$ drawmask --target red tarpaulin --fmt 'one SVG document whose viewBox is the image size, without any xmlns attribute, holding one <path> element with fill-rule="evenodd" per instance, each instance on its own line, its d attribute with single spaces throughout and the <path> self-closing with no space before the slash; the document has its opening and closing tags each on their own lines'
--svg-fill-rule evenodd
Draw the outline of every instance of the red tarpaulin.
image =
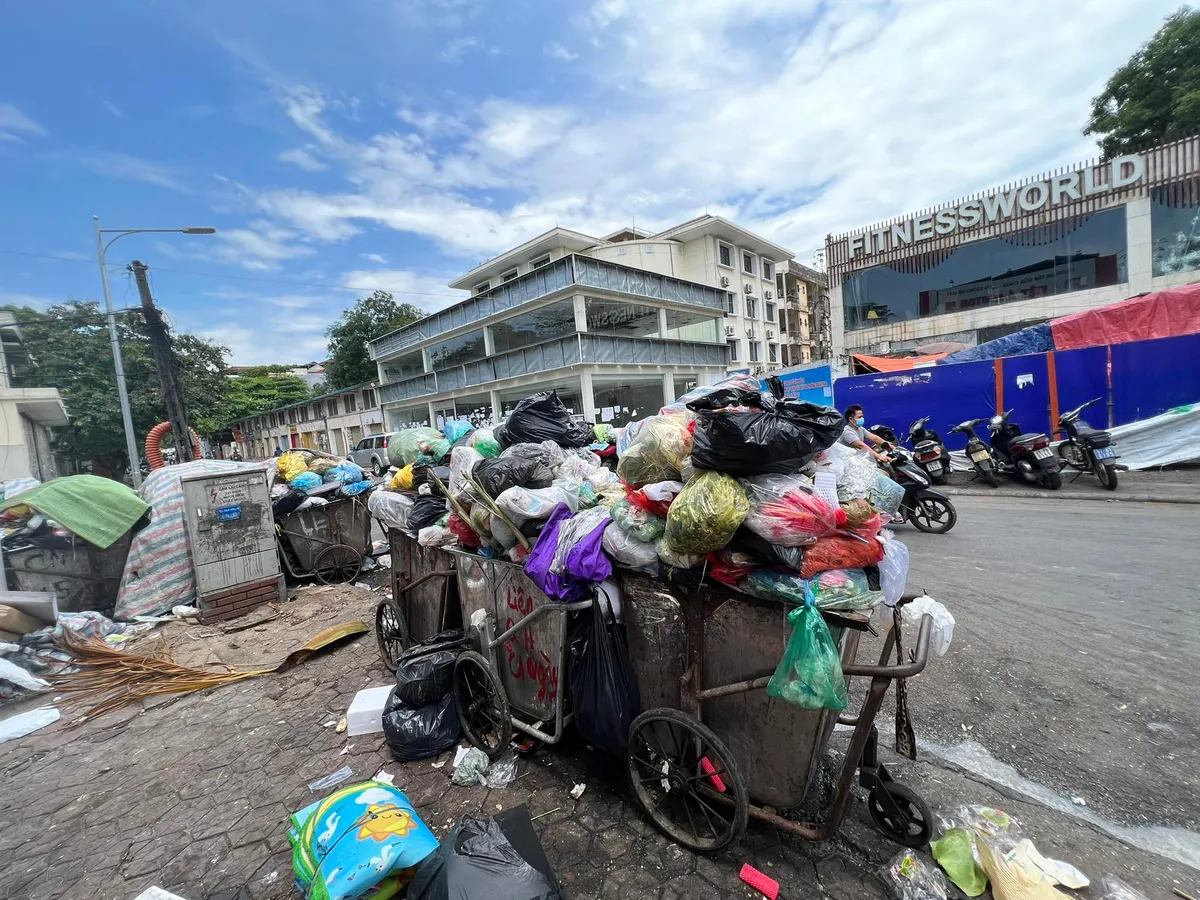
<svg viewBox="0 0 1200 900">
<path fill-rule="evenodd" d="M 896 358 L 871 356 L 863 354 L 855 354 L 854 358 L 861 364 L 872 369 L 876 372 L 883 372 L 902 371 L 911 369 L 922 363 L 928 364 L 945 357 L 947 353 L 937 353 L 931 355 Z"/>
<path fill-rule="evenodd" d="M 1067 350 L 1200 333 L 1200 283 L 1178 288 L 1166 289 L 1099 308 L 1052 320 L 1050 324 L 1055 350 Z"/>
</svg>

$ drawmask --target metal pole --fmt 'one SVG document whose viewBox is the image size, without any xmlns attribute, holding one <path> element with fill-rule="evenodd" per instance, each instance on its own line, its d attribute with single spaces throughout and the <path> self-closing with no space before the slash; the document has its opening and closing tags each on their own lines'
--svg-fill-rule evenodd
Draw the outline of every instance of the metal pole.
<svg viewBox="0 0 1200 900">
<path fill-rule="evenodd" d="M 115 316 L 112 304 L 99 219 L 93 216 L 99 263 L 118 392 L 129 459 L 133 490 L 139 489 L 142 482 L 140 467 L 140 457 L 137 446 Z"/>
</svg>

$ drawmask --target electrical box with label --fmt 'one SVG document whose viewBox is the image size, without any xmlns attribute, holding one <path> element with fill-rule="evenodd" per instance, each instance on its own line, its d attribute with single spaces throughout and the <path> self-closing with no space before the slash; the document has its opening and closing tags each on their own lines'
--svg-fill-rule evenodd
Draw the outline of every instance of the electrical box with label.
<svg viewBox="0 0 1200 900">
<path fill-rule="evenodd" d="M 239 471 L 197 475 L 182 480 L 188 538 L 202 621 L 233 618 L 271 600 L 282 599 L 286 596 L 277 552 L 270 498 L 264 470 L 258 467 Z"/>
</svg>

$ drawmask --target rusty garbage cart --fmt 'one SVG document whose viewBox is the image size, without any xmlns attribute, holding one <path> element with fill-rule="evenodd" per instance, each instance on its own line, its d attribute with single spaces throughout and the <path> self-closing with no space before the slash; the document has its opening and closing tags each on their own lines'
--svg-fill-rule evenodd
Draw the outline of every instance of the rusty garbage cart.
<svg viewBox="0 0 1200 900">
<path fill-rule="evenodd" d="M 280 558 L 285 572 L 291 581 L 313 578 L 323 584 L 337 584 L 349 582 L 359 574 L 363 559 L 371 547 L 371 519 L 366 496 L 331 497 L 326 504 L 298 509 L 276 518 L 276 535 Z"/>
</svg>

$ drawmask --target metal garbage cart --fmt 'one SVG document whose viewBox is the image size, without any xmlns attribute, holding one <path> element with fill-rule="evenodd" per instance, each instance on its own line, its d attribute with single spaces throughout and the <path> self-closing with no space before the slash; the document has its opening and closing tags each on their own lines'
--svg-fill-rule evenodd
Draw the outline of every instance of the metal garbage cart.
<svg viewBox="0 0 1200 900">
<path fill-rule="evenodd" d="M 276 535 L 281 561 L 290 580 L 313 578 L 323 584 L 337 584 L 351 581 L 359 574 L 363 559 L 371 545 L 371 517 L 365 496 L 358 495 L 347 497 L 330 497 L 326 504 L 295 510 L 276 518 Z"/>
<path fill-rule="evenodd" d="M 57 595 L 59 610 L 65 612 L 94 610 L 111 617 L 115 607 L 133 534 L 131 529 L 106 549 L 101 549 L 72 534 L 43 544 L 15 539 L 3 551 L 9 589 L 21 591 L 49 592 Z"/>
<path fill-rule="evenodd" d="M 427 640 L 445 631 L 461 627 L 463 623 L 458 596 L 458 569 L 452 552 L 444 549 L 422 546 L 409 534 L 393 526 L 387 529 L 391 562 L 391 597 L 379 602 L 376 611 L 376 636 L 382 660 L 389 670 L 395 672 L 399 655 L 413 645 Z"/>
<path fill-rule="evenodd" d="M 914 652 L 908 661 L 889 664 L 900 635 L 898 621 L 886 638 L 877 665 L 857 662 L 861 633 L 868 628 L 868 618 L 858 613 L 823 613 L 840 652 L 844 676 L 871 679 L 858 714 L 803 709 L 767 696 L 765 689 L 779 661 L 790 630 L 785 617 L 794 604 L 763 600 L 716 585 L 689 593 L 636 574 L 622 573 L 621 584 L 631 660 L 639 681 L 643 711 L 632 724 L 626 763 L 634 794 L 643 811 L 666 836 L 697 852 L 714 852 L 741 838 L 750 816 L 809 840 L 824 840 L 836 833 L 849 805 L 855 772 L 869 792 L 869 811 L 876 825 L 893 840 L 908 846 L 922 846 L 929 839 L 932 817 L 923 799 L 893 779 L 879 760 L 875 719 L 891 681 L 918 675 L 927 662 L 931 618 L 923 616 Z M 820 823 L 795 821 L 779 813 L 796 810 L 806 803 L 834 727 L 838 723 L 854 727 L 830 802 Z"/>
</svg>

